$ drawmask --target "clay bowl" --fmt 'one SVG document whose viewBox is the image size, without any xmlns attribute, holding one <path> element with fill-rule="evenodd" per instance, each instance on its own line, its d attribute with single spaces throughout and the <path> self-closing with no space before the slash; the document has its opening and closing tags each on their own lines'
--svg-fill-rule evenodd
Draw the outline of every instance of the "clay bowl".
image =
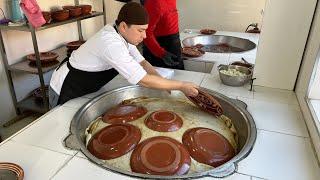
<svg viewBox="0 0 320 180">
<path fill-rule="evenodd" d="M 75 6 L 63 6 L 62 8 L 66 10 L 69 10 L 69 13 L 71 17 L 77 17 L 81 15 L 82 14 L 82 10 L 81 7 Z"/>
<path fill-rule="evenodd" d="M 230 64 L 232 65 L 242 66 L 250 69 L 253 69 L 254 65 L 250 63 L 245 63 L 241 61 L 235 61 Z"/>
<path fill-rule="evenodd" d="M 40 61 L 45 63 L 48 62 L 56 61 L 58 56 L 60 56 L 56 53 L 52 52 L 41 52 L 40 55 Z M 26 56 L 27 60 L 32 61 L 30 62 L 34 62 L 36 61 L 36 57 L 35 54 L 30 54 Z"/>
<path fill-rule="evenodd" d="M 52 19 L 51 14 L 51 12 L 45 11 L 43 11 L 42 14 L 46 22 L 46 24 L 50 23 Z"/>
<path fill-rule="evenodd" d="M 204 128 L 195 128 L 187 130 L 183 135 L 182 141 L 185 146 L 188 150 L 192 158 L 201 163 L 207 164 L 212 166 L 217 167 L 223 164 L 231 159 L 235 156 L 235 152 L 233 148 L 227 139 L 223 136 L 217 132 L 210 129 Z"/>
<path fill-rule="evenodd" d="M 82 11 L 82 15 L 85 15 L 90 14 L 92 7 L 91 5 L 81 5 L 77 6 L 80 7 Z"/>
<path fill-rule="evenodd" d="M 217 117 L 222 115 L 223 114 L 223 110 L 222 107 L 218 101 L 212 96 L 204 91 L 198 89 L 199 94 L 195 97 L 188 96 L 189 100 L 190 100 L 201 109 Z"/>
<path fill-rule="evenodd" d="M 18 165 L 13 163 L 5 162 L 1 162 L 0 164 L 1 180 L 2 178 L 7 179 L 5 178 L 10 179 L 23 180 L 24 176 L 24 172 L 22 168 Z"/>
<path fill-rule="evenodd" d="M 189 171 L 191 160 L 189 153 L 183 145 L 177 141 L 171 138 L 162 136 L 155 137 L 149 138 L 140 143 L 134 150 L 131 155 L 130 162 L 131 169 L 133 172 L 145 174 L 158 175 L 168 176 L 171 175 L 181 175 L 185 174 Z"/>
<path fill-rule="evenodd" d="M 147 109 L 141 106 L 131 105 L 119 105 L 110 109 L 104 114 L 103 119 L 104 122 L 111 124 L 125 123 L 128 122 L 133 121 L 143 116 L 147 113 Z"/>
<path fill-rule="evenodd" d="M 164 110 L 158 110 L 160 111 L 156 111 L 150 114 L 146 120 L 144 122 L 147 127 L 155 131 L 162 132 L 169 132 L 176 131 L 182 127 L 183 122 L 181 117 L 177 114 L 173 112 Z"/>
<path fill-rule="evenodd" d="M 202 29 L 201 28 L 200 33 L 206 35 L 211 35 L 217 32 L 215 31 L 217 30 L 209 29 Z"/>
<path fill-rule="evenodd" d="M 69 10 L 63 9 L 65 10 L 60 10 L 51 12 L 52 19 L 56 21 L 63 21 L 68 19 L 70 15 L 69 12 Z"/>
<path fill-rule="evenodd" d="M 69 48 L 67 49 L 72 51 L 78 49 L 81 45 L 85 43 L 87 41 L 73 41 L 68 43 L 67 42 L 66 47 Z"/>
<path fill-rule="evenodd" d="M 121 156 L 127 153 L 133 149 L 139 142 L 141 138 L 141 134 L 140 130 L 136 127 L 132 125 L 128 124 L 117 124 L 111 125 L 106 127 L 102 129 L 93 136 L 89 142 L 87 148 L 91 154 L 100 159 L 107 160 L 116 158 Z"/>
<path fill-rule="evenodd" d="M 42 101 L 43 99 L 41 89 L 41 87 L 40 87 L 36 88 L 36 89 L 32 91 L 32 96 L 35 97 L 36 101 Z M 48 91 L 49 88 L 47 84 L 45 87 L 46 95 L 46 99 L 48 99 L 48 95 L 50 95 L 48 93 L 49 89 Z"/>
</svg>

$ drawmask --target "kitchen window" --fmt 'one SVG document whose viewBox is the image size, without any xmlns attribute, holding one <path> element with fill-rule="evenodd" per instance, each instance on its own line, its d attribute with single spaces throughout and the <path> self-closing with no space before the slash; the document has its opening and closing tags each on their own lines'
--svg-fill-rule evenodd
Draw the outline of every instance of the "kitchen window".
<svg viewBox="0 0 320 180">
<path fill-rule="evenodd" d="M 309 103 L 309 107 L 313 115 L 314 117 L 315 115 L 315 120 L 318 120 L 319 123 L 320 119 L 320 50 L 319 48 L 315 66 L 314 64 L 314 69 L 311 78 L 309 88 L 308 97 Z"/>
</svg>

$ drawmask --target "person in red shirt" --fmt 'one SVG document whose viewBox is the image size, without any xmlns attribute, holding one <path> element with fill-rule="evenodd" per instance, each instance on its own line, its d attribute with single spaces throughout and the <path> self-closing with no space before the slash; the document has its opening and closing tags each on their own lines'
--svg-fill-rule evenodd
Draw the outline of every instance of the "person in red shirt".
<svg viewBox="0 0 320 180">
<path fill-rule="evenodd" d="M 181 44 L 179 34 L 178 13 L 176 5 L 176 0 L 145 0 L 141 1 L 148 13 L 149 17 L 149 24 L 148 28 L 146 32 L 147 38 L 143 42 L 143 55 L 151 64 L 155 66 L 168 68 L 179 69 L 184 69 L 184 65 L 181 56 Z"/>
</svg>

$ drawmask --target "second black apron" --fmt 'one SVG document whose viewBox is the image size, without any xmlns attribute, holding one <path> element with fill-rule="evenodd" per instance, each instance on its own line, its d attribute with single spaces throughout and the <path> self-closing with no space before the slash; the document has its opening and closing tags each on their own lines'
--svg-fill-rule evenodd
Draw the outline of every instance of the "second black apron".
<svg viewBox="0 0 320 180">
<path fill-rule="evenodd" d="M 167 51 L 177 56 L 177 58 L 172 60 L 179 63 L 178 64 L 177 66 L 169 66 L 164 63 L 162 59 L 155 56 L 152 53 L 144 44 L 143 49 L 143 55 L 147 61 L 148 61 L 154 66 L 167 68 L 178 69 L 184 70 L 184 66 L 183 61 L 181 57 L 181 45 L 179 33 L 175 34 L 166 36 L 157 37 L 157 41 L 161 47 L 162 47 Z"/>
</svg>

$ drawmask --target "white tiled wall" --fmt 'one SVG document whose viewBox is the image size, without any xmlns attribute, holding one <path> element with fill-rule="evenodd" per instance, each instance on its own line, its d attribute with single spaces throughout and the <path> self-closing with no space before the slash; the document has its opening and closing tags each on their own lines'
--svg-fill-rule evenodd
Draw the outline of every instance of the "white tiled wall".
<svg viewBox="0 0 320 180">
<path fill-rule="evenodd" d="M 201 0 L 177 0 L 177 4 L 179 12 L 180 27 L 181 29 L 192 28 L 200 29 L 205 27 L 210 28 L 216 29 L 222 31 L 233 31 L 244 32 L 247 26 L 251 23 L 255 22 L 261 24 L 263 16 L 261 12 L 264 8 L 266 0 Z"/>
</svg>

